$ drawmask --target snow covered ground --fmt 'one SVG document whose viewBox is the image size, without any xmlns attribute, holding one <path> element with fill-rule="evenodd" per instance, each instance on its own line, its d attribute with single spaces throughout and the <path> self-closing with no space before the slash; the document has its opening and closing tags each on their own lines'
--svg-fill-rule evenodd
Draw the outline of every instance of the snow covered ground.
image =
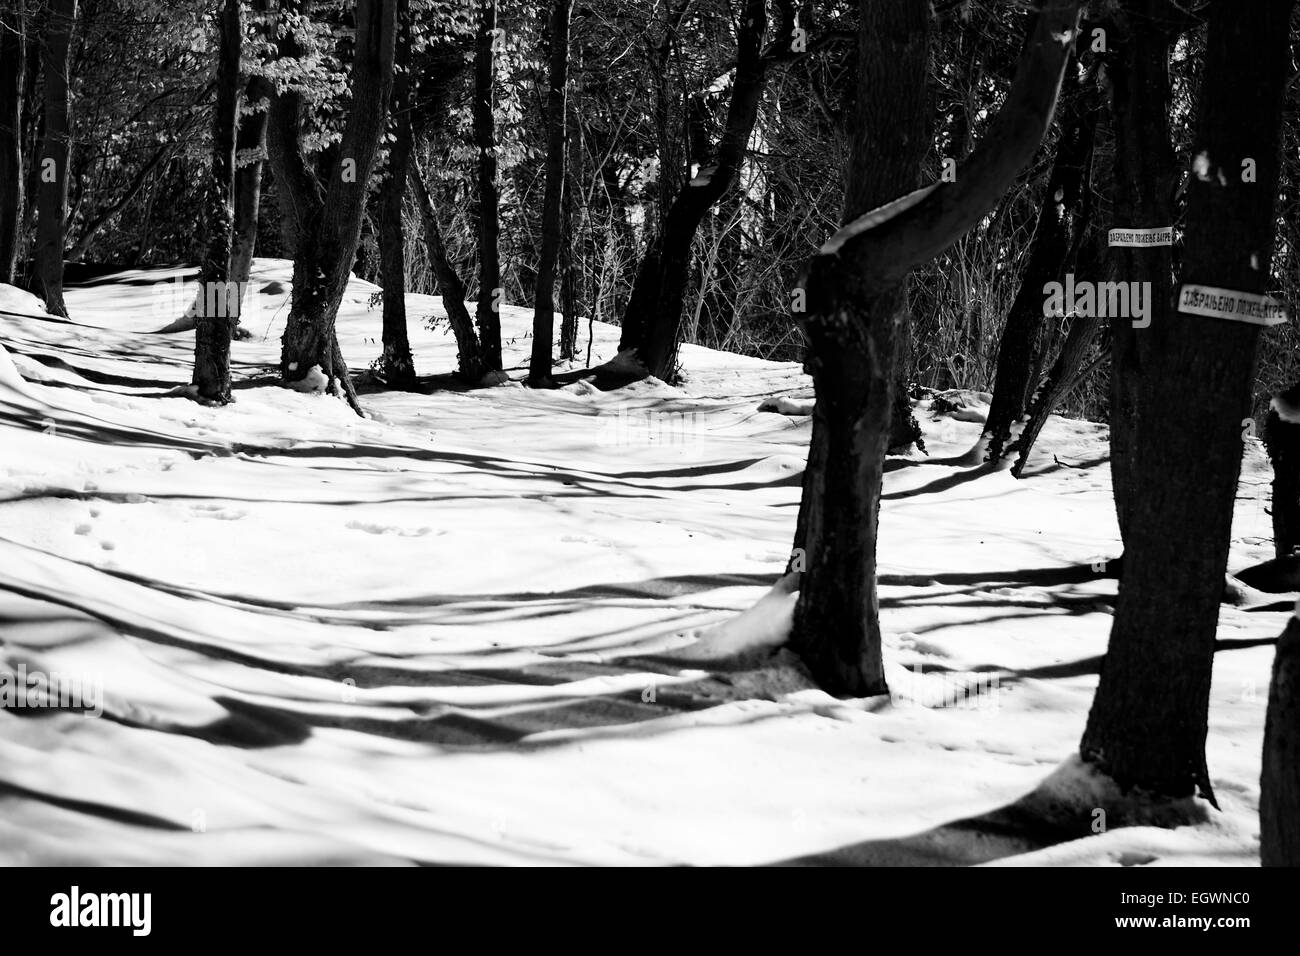
<svg viewBox="0 0 1300 956">
<path fill-rule="evenodd" d="M 1103 426 L 1052 419 L 1026 481 L 934 463 L 971 447 L 981 425 L 917 409 L 932 453 L 887 474 L 881 543 L 883 621 L 893 700 L 842 701 L 775 676 L 714 670 L 698 649 L 785 631 L 794 597 L 775 585 L 790 549 L 810 419 L 758 408 L 771 398 L 786 412 L 805 411 L 811 383 L 797 368 L 687 346 L 681 389 L 651 382 L 604 394 L 581 382 L 550 393 L 519 387 L 362 395 L 372 420 L 357 419 L 341 401 L 278 388 L 272 379 L 287 305 L 289 264 L 259 259 L 246 324 L 255 336 L 234 346 L 237 403 L 213 409 L 167 393 L 188 383 L 193 336 L 151 334 L 171 320 L 161 293 L 179 271 L 126 272 L 67 293 L 74 324 L 43 318 L 34 298 L 0 285 L 0 327 L 0 671 L 63 675 L 98 693 L 101 717 L 23 707 L 0 710 L 0 863 L 231 864 L 280 863 L 754 864 L 793 861 L 1143 865 L 1256 864 L 1258 776 L 1271 647 L 1287 616 L 1273 604 L 1222 609 L 1208 756 L 1222 810 L 1197 827 L 1120 829 L 1063 843 L 979 826 L 1070 759 L 1082 730 L 1109 628 L 1115 583 L 1077 570 L 1118 553 Z M 1234 531 L 1233 570 L 1270 558 L 1266 458 L 1250 439 Z M 356 371 L 379 353 L 375 287 L 354 279 L 338 321 L 343 350 Z M 451 334 L 422 328 L 438 299 L 411 295 L 408 302 L 419 374 L 449 373 L 456 362 Z M 507 364 L 523 377 L 530 312 L 503 308 Z M 596 325 L 592 363 L 612 358 L 618 330 Z"/>
</svg>

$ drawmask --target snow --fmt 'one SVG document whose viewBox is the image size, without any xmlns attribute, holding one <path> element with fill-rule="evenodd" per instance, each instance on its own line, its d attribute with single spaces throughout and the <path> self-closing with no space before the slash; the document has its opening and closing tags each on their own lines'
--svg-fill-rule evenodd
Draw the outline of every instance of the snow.
<svg viewBox="0 0 1300 956">
<path fill-rule="evenodd" d="M 583 382 L 552 390 L 509 388 L 361 394 L 370 419 L 358 418 L 341 399 L 274 386 L 291 273 L 288 262 L 257 260 L 251 294 L 260 298 L 253 339 L 234 343 L 235 404 L 209 408 L 175 393 L 189 383 L 192 336 L 158 334 L 148 285 L 174 272 L 131 271 L 66 293 L 73 324 L 42 317 L 17 291 L 0 286 L 0 301 L 24 306 L 0 319 L 0 667 L 92 676 L 102 688 L 103 717 L 0 710 L 0 863 L 239 864 L 462 862 L 528 864 L 745 864 L 783 862 L 1216 865 L 1257 863 L 1260 747 L 1273 647 L 1293 604 L 1243 588 L 1244 601 L 1222 609 L 1207 758 L 1222 812 L 1196 805 L 1203 822 L 1170 830 L 1142 824 L 1053 841 L 1008 832 L 997 820 L 1027 799 L 1086 802 L 1101 784 L 1073 763 L 1111 623 L 1115 582 L 1075 572 L 1099 555 L 1119 554 L 1102 425 L 1051 418 L 1024 479 L 940 463 L 963 455 L 980 437 L 978 402 L 962 420 L 917 403 L 931 457 L 893 458 L 884 482 L 880 593 L 890 697 L 839 701 L 810 685 L 781 645 L 790 627 L 798 575 L 786 575 L 810 428 L 810 381 L 798 367 L 684 346 L 685 381 L 675 389 L 653 380 L 605 393 Z M 1249 440 L 1229 565 L 1238 570 L 1271 557 L 1267 458 Z M 339 319 L 341 347 L 354 370 L 378 354 L 379 310 L 366 307 L 375 286 L 353 280 Z M 451 334 L 423 328 L 438 299 L 409 296 L 417 370 L 424 376 L 455 369 Z M 507 371 L 515 383 L 527 375 L 529 309 L 501 307 Z M 619 330 L 596 323 L 592 364 L 615 359 Z"/>
</svg>

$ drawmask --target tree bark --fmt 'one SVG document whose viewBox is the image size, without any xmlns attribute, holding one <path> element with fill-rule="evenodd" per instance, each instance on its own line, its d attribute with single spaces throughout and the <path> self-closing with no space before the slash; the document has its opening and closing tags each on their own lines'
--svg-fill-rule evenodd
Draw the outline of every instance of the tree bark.
<svg viewBox="0 0 1300 956">
<path fill-rule="evenodd" d="M 196 306 L 195 349 L 193 383 L 201 400 L 221 404 L 231 402 L 230 349 L 232 333 L 240 312 L 242 287 L 229 282 L 234 217 L 232 203 L 240 86 L 239 74 L 242 42 L 242 24 L 240 0 L 226 0 L 218 20 L 219 44 L 216 100 L 212 120 L 211 174 L 207 187 L 206 216 L 209 233 L 205 259 L 200 268 L 198 302 Z"/>
<path fill-rule="evenodd" d="M 738 55 L 724 130 L 712 162 L 706 165 L 702 159 L 697 175 L 677 193 L 660 227 L 644 252 L 623 317 L 619 351 L 633 349 L 647 373 L 666 380 L 673 375 L 680 335 L 681 317 L 693 239 L 705 215 L 730 187 L 740 169 L 762 96 L 766 64 L 760 47 L 768 24 L 765 0 L 746 0 L 737 35 Z"/>
<path fill-rule="evenodd" d="M 0 283 L 14 284 L 21 236 L 24 195 L 22 123 L 26 44 L 26 0 L 17 0 L 0 9 L 0 61 L 5 65 L 0 71 Z"/>
<path fill-rule="evenodd" d="M 267 144 L 267 132 L 270 103 L 275 88 L 264 77 L 253 76 L 245 88 L 245 103 L 256 110 L 241 117 L 237 138 L 237 156 L 244 157 L 244 163 L 236 168 L 234 192 L 234 236 L 231 257 L 230 276 L 232 281 L 243 284 L 248 282 L 255 251 L 259 225 L 263 168 Z"/>
<path fill-rule="evenodd" d="M 1037 148 L 1051 118 L 1064 68 L 1078 19 L 1078 2 L 1049 0 L 1034 21 L 1014 82 L 998 115 L 952 185 L 913 192 L 889 213 L 871 212 L 914 186 L 930 140 L 926 120 L 929 8 L 906 0 L 860 0 L 859 69 L 844 226 L 811 263 L 806 278 L 810 359 L 817 399 L 791 570 L 805 564 L 790 643 L 819 684 L 831 693 L 861 695 L 886 693 L 876 592 L 876 532 L 884 457 L 889 436 L 899 342 L 905 331 L 905 283 L 910 269 L 947 247 L 988 212 Z"/>
<path fill-rule="evenodd" d="M 1272 522 L 1274 537 L 1275 557 L 1284 558 L 1293 555 L 1300 546 L 1300 383 L 1275 396 L 1266 418 L 1263 438 L 1270 460 L 1273 472 L 1271 495 Z M 1279 407 L 1287 411 L 1284 419 L 1278 412 Z"/>
<path fill-rule="evenodd" d="M 327 392 L 337 394 L 340 389 L 356 412 L 362 413 L 335 335 L 335 320 L 357 251 L 368 183 L 386 120 L 393 79 L 397 0 L 357 0 L 355 57 L 351 72 L 351 108 L 327 185 L 323 185 L 306 164 L 299 141 L 301 96 L 288 88 L 274 98 L 268 134 L 269 149 L 296 243 L 291 309 L 282 342 L 281 373 L 286 383 L 294 384 L 314 373 L 323 377 Z M 301 47 L 289 33 L 280 39 L 281 55 L 301 56 Z M 282 11 L 305 13 L 305 0 L 285 0 Z"/>
<path fill-rule="evenodd" d="M 1248 414 L 1259 325 L 1173 312 L 1155 311 L 1149 328 L 1126 329 L 1124 345 L 1140 364 L 1132 442 L 1141 452 L 1130 460 L 1123 576 L 1108 650 L 1080 748 L 1081 756 L 1123 787 L 1180 799 L 1199 791 L 1214 801 L 1204 750 L 1215 639 L 1242 454 L 1241 421 Z M 1287 39 L 1292 0 L 1265 0 L 1246 17 L 1228 0 L 1211 0 L 1202 86 L 1191 155 L 1182 282 L 1255 293 L 1264 292 L 1272 253 L 1282 104 L 1288 61 Z M 1243 160 L 1257 162 L 1257 182 L 1243 182 Z M 1187 415 L 1187 396 L 1195 396 L 1197 414 Z M 1117 336 L 1115 361 L 1119 366 L 1121 343 Z M 1157 298 L 1165 287 L 1153 282 Z"/>
<path fill-rule="evenodd" d="M 480 18 L 475 53 L 475 84 L 472 111 L 474 138 L 477 149 L 478 193 L 477 220 L 478 224 L 479 283 L 476 317 L 482 359 L 488 371 L 503 369 L 499 309 L 500 270 L 499 257 L 499 207 L 495 127 L 493 112 L 495 46 L 498 41 L 495 0 L 480 0 Z"/>
<path fill-rule="evenodd" d="M 428 255 L 436 278 L 439 293 L 458 347 L 458 373 L 467 383 L 478 384 L 486 370 L 472 318 L 465 304 L 465 287 L 447 253 L 438 222 L 434 205 L 417 158 L 411 155 L 408 173 L 416 192 Z"/>
<path fill-rule="evenodd" d="M 570 0 L 553 0 L 549 30 L 550 47 L 549 86 L 546 104 L 547 151 L 544 206 L 541 227 L 542 235 L 538 269 L 529 380 L 535 385 L 544 385 L 551 381 L 553 357 L 555 272 L 563 236 L 563 212 L 566 162 L 566 96 Z"/>
<path fill-rule="evenodd" d="M 38 220 L 33 261 L 36 285 L 49 313 L 68 318 L 63 291 L 63 275 L 67 204 L 71 160 L 69 85 L 69 49 L 77 17 L 77 0 L 50 0 L 45 38 L 42 48 L 42 68 L 44 79 L 44 121 L 37 200 Z"/>
<path fill-rule="evenodd" d="M 1292 616 L 1278 642 L 1270 687 L 1264 739 L 1260 794 L 1261 862 L 1264 866 L 1300 866 L 1300 620 Z"/>
<path fill-rule="evenodd" d="M 1049 282 L 1062 280 L 1079 232 L 1097 113 L 1085 88 L 1090 81 L 1085 78 L 1063 103 L 1059 116 L 1060 135 L 1026 264 L 1020 278 L 1020 286 L 1010 308 L 1000 343 L 992 402 L 981 440 L 986 443 L 985 462 L 1000 462 L 1011 458 L 1013 443 L 1026 425 L 1027 413 L 1042 370 L 1049 322 L 1063 320 L 1044 316 L 1044 286 Z"/>
<path fill-rule="evenodd" d="M 410 48 L 411 44 L 409 0 L 399 0 L 399 20 L 392 102 L 395 138 L 389 150 L 388 168 L 378 194 L 379 214 L 378 236 L 381 284 L 383 291 L 382 344 L 381 369 L 387 386 L 398 389 L 409 389 L 415 385 L 416 377 L 409 339 L 405 302 L 406 282 L 405 267 L 404 202 L 412 144 L 412 134 L 410 118 Z"/>
</svg>

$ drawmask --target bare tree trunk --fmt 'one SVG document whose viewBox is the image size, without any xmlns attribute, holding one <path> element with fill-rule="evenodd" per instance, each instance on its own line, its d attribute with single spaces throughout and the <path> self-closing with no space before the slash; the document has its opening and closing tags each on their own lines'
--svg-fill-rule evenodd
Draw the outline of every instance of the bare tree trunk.
<svg viewBox="0 0 1300 956">
<path fill-rule="evenodd" d="M 267 128 L 271 98 L 274 94 L 274 88 L 263 76 L 253 76 L 248 82 L 245 92 L 245 103 L 254 107 L 255 112 L 245 114 L 241 119 L 237 139 L 237 156 L 250 157 L 236 169 L 234 193 L 234 234 L 230 271 L 231 280 L 242 285 L 248 281 L 254 256 L 259 225 L 263 168 L 267 142 Z"/>
<path fill-rule="evenodd" d="M 292 300 L 287 326 L 282 338 L 281 373 L 286 383 L 293 384 L 318 375 L 332 395 L 341 390 L 353 408 L 362 413 L 335 334 L 335 319 L 356 255 L 369 180 L 385 123 L 393 80 L 397 0 L 358 0 L 356 11 L 356 52 L 351 74 L 351 108 L 327 185 L 323 185 L 306 164 L 299 139 L 301 96 L 289 88 L 279 93 L 273 102 L 268 135 L 269 149 L 296 242 Z M 301 56 L 301 47 L 290 33 L 280 39 L 282 55 Z M 288 13 L 306 13 L 305 0 L 285 0 L 281 10 Z"/>
<path fill-rule="evenodd" d="M 495 126 L 493 112 L 495 47 L 498 42 L 495 0 L 480 0 L 480 19 L 475 52 L 475 83 L 472 113 L 474 137 L 477 148 L 478 190 L 479 287 L 476 315 L 482 358 L 488 370 L 502 370 L 501 339 L 499 309 L 500 270 L 498 244 L 499 240 L 499 220 Z"/>
<path fill-rule="evenodd" d="M 222 404 L 231 402 L 230 351 L 232 331 L 240 313 L 242 287 L 229 283 L 231 250 L 234 220 L 232 198 L 240 85 L 239 75 L 242 39 L 240 0 L 225 0 L 221 15 L 217 19 L 219 43 L 216 101 L 212 121 L 211 175 L 207 188 L 206 215 L 209 234 L 205 259 L 200 270 L 198 303 L 196 308 L 195 349 L 193 383 L 201 400 Z"/>
<path fill-rule="evenodd" d="M 986 215 L 1034 153 L 1051 119 L 1071 44 L 1060 42 L 1077 31 L 1078 2 L 1048 0 L 1034 22 L 1014 80 L 1000 111 L 952 185 L 920 189 L 881 209 L 914 185 L 930 140 L 926 120 L 929 8 L 906 0 L 860 0 L 858 79 L 844 226 L 811 263 L 806 278 L 810 356 L 817 399 L 791 570 L 805 564 L 790 643 L 821 686 L 833 693 L 860 695 L 885 693 L 876 587 L 876 531 L 884 457 L 889 436 L 899 340 L 905 331 L 905 285 L 909 271 L 948 247 Z"/>
<path fill-rule="evenodd" d="M 1264 740 L 1260 795 L 1261 861 L 1264 866 L 1300 866 L 1300 620 L 1292 616 L 1278 642 L 1270 688 Z"/>
<path fill-rule="evenodd" d="M 26 0 L 17 0 L 0 8 L 0 61 L 4 66 L 0 71 L 0 283 L 14 284 L 21 233 L 24 201 L 22 123 L 26 45 Z"/>
<path fill-rule="evenodd" d="M 1258 324 L 1165 311 L 1152 314 L 1150 327 L 1126 329 L 1124 348 L 1135 350 L 1142 377 L 1137 389 L 1132 442 L 1141 451 L 1130 459 L 1123 576 L 1107 654 L 1080 748 L 1081 756 L 1126 789 L 1136 787 L 1149 794 L 1179 798 L 1199 792 L 1214 800 L 1204 754 L 1214 649 L 1242 452 L 1241 422 L 1249 410 Z M 1247 17 L 1229 0 L 1211 0 L 1203 79 L 1191 152 L 1182 282 L 1255 294 L 1264 292 L 1272 255 L 1282 102 L 1288 64 L 1287 36 L 1293 0 L 1262 0 Z M 1257 181 L 1243 181 L 1243 159 L 1257 165 Z M 1162 273 L 1151 278 L 1157 300 L 1167 294 Z M 1139 12 L 1144 22 L 1164 11 L 1144 5 Z M 1188 395 L 1196 395 L 1197 415 L 1185 414 Z M 1115 360 L 1119 375 L 1123 372 L 1118 335 Z M 1165 63 L 1153 56 L 1151 71 L 1163 71 Z"/>
<path fill-rule="evenodd" d="M 677 194 L 643 255 L 622 321 L 619 351 L 632 349 L 649 374 L 668 380 L 673 375 L 680 335 L 681 318 L 693 239 L 705 215 L 730 187 L 739 172 L 761 101 L 766 66 L 760 46 L 768 25 L 765 0 L 746 0 L 737 35 L 738 57 L 724 130 L 712 162 L 701 161 L 697 174 Z"/>
<path fill-rule="evenodd" d="M 467 383 L 476 384 L 482 379 L 486 369 L 472 319 L 465 304 L 465 287 L 447 253 L 436 216 L 436 211 L 417 159 L 411 156 L 408 173 L 416 192 L 428 255 L 437 281 L 438 289 L 458 346 L 458 373 Z"/>
<path fill-rule="evenodd" d="M 545 196 L 541 228 L 542 238 L 538 268 L 529 381 L 535 385 L 544 385 L 551 380 L 553 357 L 555 271 L 563 236 L 563 209 L 565 187 L 566 115 L 566 89 L 568 60 L 569 0 L 553 0 L 549 32 L 550 51 L 549 86 L 546 105 L 547 145 Z"/>
<path fill-rule="evenodd" d="M 69 48 L 77 17 L 77 0 L 50 0 L 42 56 L 45 93 L 45 109 L 40 166 L 40 183 L 37 193 L 38 222 L 34 258 L 35 280 L 48 312 L 66 318 L 68 314 L 63 295 L 63 272 L 66 226 L 66 214 L 71 160 L 69 88 Z"/>
<path fill-rule="evenodd" d="M 378 235 L 381 283 L 383 291 L 382 357 L 381 362 L 383 378 L 388 386 L 398 389 L 408 389 L 414 386 L 416 379 L 408 332 L 406 308 L 405 241 L 403 218 L 404 202 L 412 144 L 409 71 L 411 42 L 409 0 L 399 0 L 399 21 L 392 103 L 395 137 L 389 151 L 387 172 L 378 192 L 379 218 Z"/>
<path fill-rule="evenodd" d="M 1056 153 L 1040 206 L 1040 211 L 1026 264 L 1000 342 L 992 403 L 982 436 L 987 445 L 984 460 L 994 463 L 1011 457 L 1013 442 L 1022 432 L 1043 365 L 1049 321 L 1063 321 L 1044 316 L 1044 284 L 1062 279 L 1082 224 L 1081 218 L 1097 112 L 1086 87 L 1091 79 L 1083 79 L 1063 102 Z"/>
</svg>

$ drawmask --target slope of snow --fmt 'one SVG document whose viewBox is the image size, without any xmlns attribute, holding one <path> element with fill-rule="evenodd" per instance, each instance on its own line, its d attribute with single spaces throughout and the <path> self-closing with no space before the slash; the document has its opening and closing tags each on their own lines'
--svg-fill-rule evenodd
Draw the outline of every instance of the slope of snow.
<svg viewBox="0 0 1300 956">
<path fill-rule="evenodd" d="M 727 669 L 735 651 L 780 642 L 794 604 L 787 564 L 810 428 L 810 382 L 798 368 L 686 346 L 681 388 L 651 381 L 608 393 L 581 382 L 551 392 L 523 389 L 531 313 L 502 308 L 508 370 L 517 384 L 488 389 L 362 394 L 370 419 L 356 418 L 341 401 L 274 385 L 289 285 L 288 263 L 258 259 L 244 321 L 254 338 L 234 344 L 235 405 L 210 409 L 176 394 L 189 381 L 193 334 L 156 335 L 188 302 L 165 288 L 185 270 L 128 272 L 67 292 L 72 324 L 43 318 L 16 290 L 3 289 L 0 337 L 0 671 L 78 675 L 98 693 L 103 715 L 0 708 L 0 863 L 390 863 L 751 864 L 813 859 L 872 863 L 1255 864 L 1259 754 L 1272 646 L 1291 608 L 1223 607 L 1208 759 L 1223 811 L 1183 829 L 1125 828 L 1079 839 L 1010 838 L 979 827 L 1069 764 L 1086 717 L 1109 627 L 1115 582 L 1074 572 L 1119 553 L 1102 426 L 1052 419 L 1027 480 L 901 458 L 887 475 L 879 554 L 891 698 L 840 702 L 790 676 Z M 1232 568 L 1268 558 L 1267 461 L 1252 441 L 1239 497 Z M 353 281 L 339 319 L 341 346 L 355 372 L 380 353 L 375 286 Z M 408 297 L 418 373 L 441 376 L 455 368 L 455 341 L 422 321 L 443 311 L 436 297 Z M 917 408 L 933 460 L 958 457 L 977 440 L 980 424 L 933 414 Z M 617 328 L 595 326 L 592 365 L 616 356 Z"/>
</svg>

